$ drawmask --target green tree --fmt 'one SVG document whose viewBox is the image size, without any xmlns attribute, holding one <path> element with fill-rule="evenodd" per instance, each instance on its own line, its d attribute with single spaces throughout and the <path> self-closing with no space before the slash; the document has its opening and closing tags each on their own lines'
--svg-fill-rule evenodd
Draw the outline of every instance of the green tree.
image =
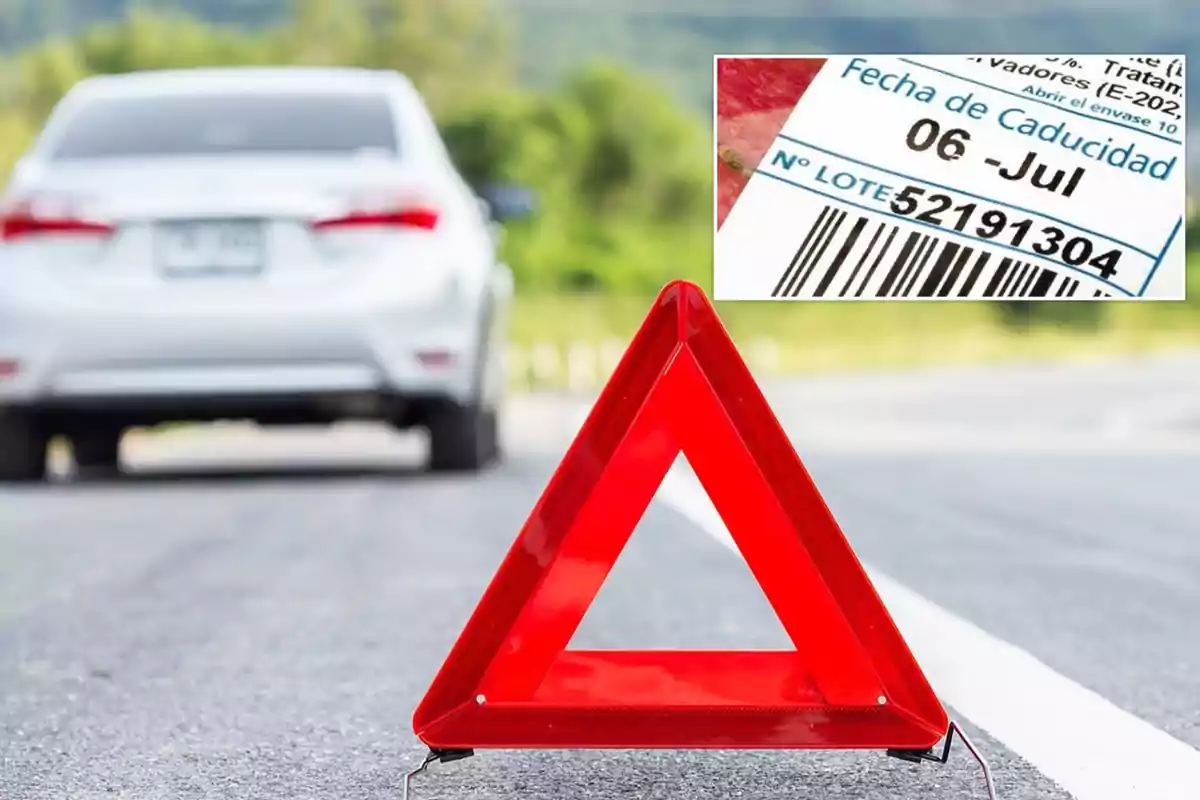
<svg viewBox="0 0 1200 800">
<path fill-rule="evenodd" d="M 508 240 L 509 257 L 523 285 L 559 288 L 614 288 L 651 291 L 675 275 L 703 276 L 711 267 L 711 176 L 707 168 L 707 137 L 695 119 L 672 102 L 664 92 L 612 66 L 598 65 L 580 71 L 554 90 L 536 95 L 509 93 L 496 96 L 493 102 L 449 120 L 443 131 L 463 171 L 474 181 L 518 181 L 536 187 L 541 198 L 539 224 L 514 228 Z"/>
<path fill-rule="evenodd" d="M 467 104 L 477 103 L 512 85 L 514 71 L 510 57 L 510 35 L 506 21 L 487 0 L 295 0 L 288 23 L 268 36 L 274 44 L 271 51 L 281 63 L 361 66 L 402 71 L 418 86 L 435 112 L 442 113 Z"/>
</svg>

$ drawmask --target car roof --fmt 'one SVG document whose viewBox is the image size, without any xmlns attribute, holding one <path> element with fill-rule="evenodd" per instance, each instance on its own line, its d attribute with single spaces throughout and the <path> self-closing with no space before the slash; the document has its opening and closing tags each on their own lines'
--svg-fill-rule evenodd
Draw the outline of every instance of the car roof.
<svg viewBox="0 0 1200 800">
<path fill-rule="evenodd" d="M 215 67 L 151 70 L 88 77 L 75 84 L 70 93 L 77 97 L 109 97 L 214 93 L 301 92 L 335 91 L 341 93 L 370 92 L 374 93 L 401 88 L 412 90 L 412 84 L 403 74 L 393 71 L 351 67 L 290 66 L 286 67 Z"/>
</svg>

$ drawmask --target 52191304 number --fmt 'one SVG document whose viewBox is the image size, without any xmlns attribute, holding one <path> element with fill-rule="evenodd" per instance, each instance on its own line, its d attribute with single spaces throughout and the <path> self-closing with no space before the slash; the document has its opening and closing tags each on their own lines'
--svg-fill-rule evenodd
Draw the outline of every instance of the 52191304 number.
<svg viewBox="0 0 1200 800">
<path fill-rule="evenodd" d="M 1099 248 L 1091 238 L 1081 235 L 1070 236 L 1063 229 L 1053 226 L 1043 226 L 1031 237 L 1036 222 L 1030 219 L 1014 219 L 1000 209 L 987 209 L 974 202 L 954 206 L 954 199 L 945 194 L 926 194 L 924 189 L 909 184 L 896 194 L 890 205 L 892 212 L 924 223 L 968 233 L 983 239 L 1001 241 L 1014 247 L 1027 247 L 1035 253 L 1048 258 L 1055 258 L 1072 267 L 1090 266 L 1096 269 L 1102 279 L 1107 280 L 1114 276 L 1123 251 L 1115 248 L 1097 254 Z M 968 232 L 968 227 L 974 222 L 974 229 Z"/>
</svg>

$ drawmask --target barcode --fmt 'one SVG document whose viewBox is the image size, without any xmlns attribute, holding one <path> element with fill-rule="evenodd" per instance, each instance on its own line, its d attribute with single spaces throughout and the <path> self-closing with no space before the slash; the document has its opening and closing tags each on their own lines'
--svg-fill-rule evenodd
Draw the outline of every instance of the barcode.
<svg viewBox="0 0 1200 800">
<path fill-rule="evenodd" d="M 866 217 L 851 218 L 847 211 L 825 206 L 778 280 L 771 296 L 778 298 L 820 297 L 1037 299 L 1077 297 L 1082 283 L 1071 275 L 974 246 L 915 231 L 905 234 L 889 222 L 872 222 Z M 1108 292 L 1097 289 L 1092 297 L 1112 297 Z"/>
</svg>

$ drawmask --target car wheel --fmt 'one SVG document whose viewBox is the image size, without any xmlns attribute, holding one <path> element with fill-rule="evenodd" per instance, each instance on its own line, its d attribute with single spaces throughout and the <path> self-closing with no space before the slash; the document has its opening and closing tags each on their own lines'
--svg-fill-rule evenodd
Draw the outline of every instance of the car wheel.
<svg viewBox="0 0 1200 800">
<path fill-rule="evenodd" d="M 123 430 L 102 428 L 74 434 L 70 437 L 77 476 L 82 477 L 109 477 L 119 474 L 119 450 Z"/>
<path fill-rule="evenodd" d="M 499 429 L 497 415 L 494 410 L 454 404 L 442 407 L 431 414 L 428 423 L 430 438 L 430 450 L 429 467 L 435 471 L 479 471 L 500 458 Z"/>
<path fill-rule="evenodd" d="M 35 482 L 44 480 L 47 475 L 47 462 L 50 437 L 43 427 L 34 420 L 24 416 L 6 416 L 0 413 L 0 481 L 11 482 Z"/>
</svg>

